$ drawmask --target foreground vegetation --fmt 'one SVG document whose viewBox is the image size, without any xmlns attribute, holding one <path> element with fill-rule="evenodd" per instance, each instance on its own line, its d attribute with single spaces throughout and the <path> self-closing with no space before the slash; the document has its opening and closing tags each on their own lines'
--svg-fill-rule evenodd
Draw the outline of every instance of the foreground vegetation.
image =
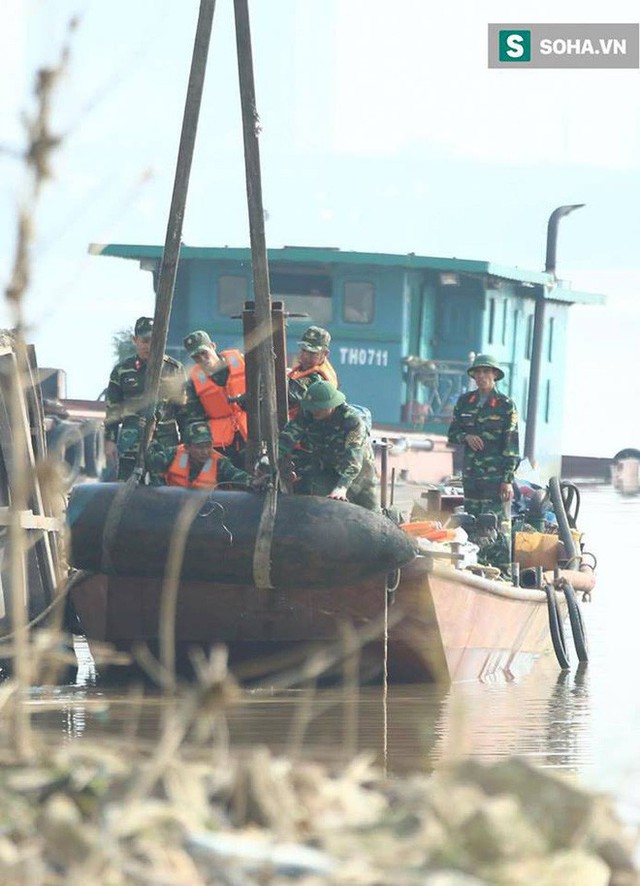
<svg viewBox="0 0 640 886">
<path fill-rule="evenodd" d="M 280 884 L 428 884 L 432 886 L 486 884 L 629 886 L 640 882 L 635 860 L 636 836 L 618 820 L 610 800 L 583 790 L 574 780 L 532 766 L 520 759 L 507 759 L 489 766 L 466 760 L 428 776 L 388 777 L 362 754 L 339 766 L 322 765 L 303 756 L 276 757 L 262 746 L 239 752 L 228 746 L 225 714 L 230 704 L 242 704 L 242 693 L 225 669 L 222 652 L 202 665 L 198 684 L 171 691 L 156 741 L 114 737 L 72 739 L 28 729 L 30 750 L 15 745 L 11 724 L 21 705 L 13 680 L 0 686 L 5 715 L 0 736 L 0 882 L 4 884 L 168 884 L 172 886 Z"/>
</svg>

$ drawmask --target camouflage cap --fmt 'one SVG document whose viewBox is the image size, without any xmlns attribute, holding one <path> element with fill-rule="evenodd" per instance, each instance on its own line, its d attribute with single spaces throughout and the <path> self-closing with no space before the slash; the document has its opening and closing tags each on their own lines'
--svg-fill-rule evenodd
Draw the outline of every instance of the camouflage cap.
<svg viewBox="0 0 640 886">
<path fill-rule="evenodd" d="M 150 317 L 143 317 L 138 318 L 135 323 L 134 330 L 135 337 L 148 338 L 152 337 L 154 320 Z"/>
<path fill-rule="evenodd" d="M 328 348 L 331 341 L 331 336 L 328 331 L 318 326 L 310 326 L 305 332 L 298 344 L 299 348 L 305 350 L 316 353 Z"/>
<path fill-rule="evenodd" d="M 191 444 L 212 443 L 212 437 L 209 425 L 205 422 L 193 422 L 190 426 L 187 433 L 187 444 Z"/>
<path fill-rule="evenodd" d="M 212 346 L 215 346 L 207 332 L 203 330 L 197 330 L 187 335 L 183 341 L 184 347 L 190 357 L 192 357 L 199 352 L 207 349 Z"/>
<path fill-rule="evenodd" d="M 312 412 L 321 411 L 327 409 L 332 409 L 344 403 L 346 399 L 345 395 L 332 384 L 325 380 L 319 380 L 310 384 L 300 402 L 303 409 Z"/>
<path fill-rule="evenodd" d="M 501 368 L 497 360 L 493 356 L 486 354 L 478 354 L 466 372 L 471 376 L 473 376 L 474 371 L 479 368 L 491 368 L 495 370 L 496 374 L 496 380 L 501 380 L 504 376 L 504 372 Z"/>
</svg>

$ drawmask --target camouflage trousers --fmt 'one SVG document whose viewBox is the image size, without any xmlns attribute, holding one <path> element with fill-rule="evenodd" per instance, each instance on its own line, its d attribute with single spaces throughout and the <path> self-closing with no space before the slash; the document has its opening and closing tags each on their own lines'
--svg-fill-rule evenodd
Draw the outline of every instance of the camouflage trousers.
<svg viewBox="0 0 640 886">
<path fill-rule="evenodd" d="M 136 463 L 137 453 L 133 453 L 131 454 L 124 454 L 120 455 L 118 460 L 117 481 L 125 481 L 132 475 Z"/>
<path fill-rule="evenodd" d="M 294 494 L 327 496 L 335 489 L 339 481 L 338 473 L 329 469 L 321 470 L 302 470 L 298 459 L 296 459 L 296 468 L 299 478 L 293 487 Z M 377 511 L 379 506 L 374 485 L 358 487 L 357 482 L 347 489 L 347 500 L 369 510 Z"/>
<path fill-rule="evenodd" d="M 136 463 L 141 432 L 139 418 L 135 416 L 128 416 L 124 421 L 117 440 L 118 456 L 117 481 L 126 481 L 132 474 Z M 165 446 L 176 446 L 179 442 L 178 428 L 176 422 L 163 422 L 157 426 L 153 439 Z"/>
<path fill-rule="evenodd" d="M 217 446 L 213 446 L 217 451 L 229 458 L 233 465 L 237 468 L 251 472 L 253 468 L 252 464 L 247 470 L 245 457 L 246 443 L 240 434 L 236 433 L 233 442 L 229 445 L 225 447 Z"/>
<path fill-rule="evenodd" d="M 506 509 L 500 495 L 500 481 L 475 481 L 464 478 L 464 510 L 478 519 L 483 514 L 492 514 L 496 516 L 496 540 L 489 540 L 480 536 L 477 530 L 470 531 L 470 540 L 479 545 L 478 560 L 481 564 L 494 566 L 500 569 L 502 576 L 511 577 L 512 547 L 510 504 Z"/>
</svg>

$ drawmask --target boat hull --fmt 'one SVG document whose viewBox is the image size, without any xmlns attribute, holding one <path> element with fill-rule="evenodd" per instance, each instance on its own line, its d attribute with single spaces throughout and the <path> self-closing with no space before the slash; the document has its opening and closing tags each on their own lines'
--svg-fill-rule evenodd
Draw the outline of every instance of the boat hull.
<svg viewBox="0 0 640 886">
<path fill-rule="evenodd" d="M 336 672 L 357 631 L 361 647 L 362 676 L 379 679 L 385 664 L 389 680 L 400 682 L 486 680 L 500 675 L 510 679 L 529 669 L 537 657 L 552 652 L 545 592 L 513 587 L 449 567 L 433 566 L 421 557 L 402 569 L 397 590 L 389 591 L 386 578 L 376 577 L 331 590 L 296 586 L 283 591 L 259 590 L 251 586 L 182 580 L 178 587 L 174 635 L 178 661 L 193 646 L 227 645 L 232 665 L 252 660 L 252 667 L 243 673 L 257 676 L 274 670 L 274 661 L 300 662 L 313 651 L 321 650 Z M 118 650 L 130 652 L 143 643 L 157 653 L 164 582 L 157 578 L 86 573 L 77 577 L 70 588 L 71 599 L 90 645 L 96 641 L 112 643 Z M 578 591 L 594 586 L 591 577 L 576 573 L 570 578 Z M 561 617 L 567 613 L 563 594 L 556 594 Z"/>
</svg>

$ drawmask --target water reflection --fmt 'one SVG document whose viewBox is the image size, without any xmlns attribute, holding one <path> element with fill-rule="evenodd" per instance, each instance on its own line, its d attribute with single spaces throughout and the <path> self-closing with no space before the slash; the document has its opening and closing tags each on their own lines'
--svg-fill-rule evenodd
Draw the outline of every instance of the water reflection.
<svg viewBox="0 0 640 886">
<path fill-rule="evenodd" d="M 537 664 L 532 673 L 521 680 L 502 684 L 462 684 L 452 687 L 443 705 L 442 717 L 437 726 L 437 739 L 433 751 L 433 762 L 449 762 L 462 756 L 474 756 L 487 761 L 494 761 L 506 755 L 515 754 L 529 758 L 540 765 L 571 770 L 577 770 L 590 763 L 592 754 L 589 726 L 590 711 L 588 673 L 583 664 L 573 671 L 559 671 L 554 661 L 550 658 Z"/>
<path fill-rule="evenodd" d="M 323 690 L 315 695 L 305 690 L 290 690 L 274 695 L 267 690 L 246 690 L 239 704 L 227 710 L 226 721 L 231 745 L 238 749 L 259 743 L 278 753 L 309 757 L 330 763 L 347 761 L 357 752 L 367 751 L 388 772 L 430 771 L 439 765 L 469 755 L 491 761 L 510 754 L 526 755 L 541 765 L 577 771 L 591 761 L 588 675 L 583 666 L 572 672 L 559 672 L 551 660 L 520 681 L 498 684 L 459 684 L 448 690 L 430 685 L 377 687 Z M 131 685 L 125 694 L 75 686 L 32 699 L 34 722 L 47 730 L 61 730 L 68 740 L 104 735 L 137 737 L 151 742 L 157 737 L 166 701 L 141 686 Z"/>
<path fill-rule="evenodd" d="M 634 618 L 635 598 L 627 564 L 619 554 L 623 546 L 632 549 L 640 522 L 640 499 L 623 499 L 607 487 L 584 490 L 579 525 L 588 532 L 588 544 L 599 556 L 598 584 L 592 603 L 582 607 L 590 642 L 590 664 L 561 673 L 553 655 L 537 663 L 529 674 L 509 682 L 457 684 L 449 689 L 421 685 L 321 690 L 316 694 L 297 689 L 276 694 L 266 690 L 244 691 L 241 703 L 226 714 L 231 744 L 237 748 L 263 743 L 277 752 L 304 754 L 326 761 L 346 760 L 357 750 L 368 751 L 390 772 L 428 771 L 465 754 L 491 761 L 514 753 L 547 767 L 590 774 L 594 783 L 632 799 L 640 794 L 640 771 L 634 737 L 640 727 L 640 703 L 636 689 L 637 626 Z M 155 741 L 165 701 L 134 686 L 123 688 L 92 686 L 92 663 L 81 658 L 76 686 L 35 691 L 32 701 L 33 720 L 43 728 L 60 732 L 69 740 L 87 739 L 96 735 L 135 736 Z M 573 662 L 577 661 L 567 632 Z"/>
</svg>

